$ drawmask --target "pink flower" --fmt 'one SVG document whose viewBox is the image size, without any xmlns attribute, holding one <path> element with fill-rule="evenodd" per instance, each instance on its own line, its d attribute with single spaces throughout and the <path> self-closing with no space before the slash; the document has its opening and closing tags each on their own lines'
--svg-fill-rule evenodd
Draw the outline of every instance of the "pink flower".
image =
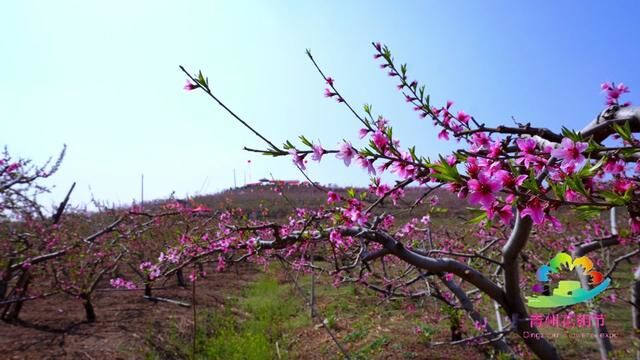
<svg viewBox="0 0 640 360">
<path fill-rule="evenodd" d="M 413 160 L 409 152 L 403 152 L 400 154 L 403 161 L 395 161 L 393 165 L 392 172 L 397 173 L 401 178 L 406 179 L 414 175 L 416 169 L 412 162 Z"/>
<path fill-rule="evenodd" d="M 336 157 L 343 160 L 345 165 L 345 166 L 349 166 L 353 157 L 356 155 L 356 151 L 353 148 L 350 142 L 345 141 L 341 144 L 339 152 L 336 155 Z"/>
<path fill-rule="evenodd" d="M 326 79 L 326 83 L 331 86 L 333 86 L 334 81 L 335 80 L 330 77 L 327 77 Z"/>
<path fill-rule="evenodd" d="M 614 190 L 615 192 L 620 194 L 624 194 L 629 190 L 633 188 L 634 184 L 634 183 L 627 179 L 619 178 L 614 181 Z"/>
<path fill-rule="evenodd" d="M 190 80 L 187 79 L 185 84 L 183 88 L 183 89 L 187 91 L 191 91 L 199 87 L 197 84 L 193 84 Z"/>
<path fill-rule="evenodd" d="M 338 94 L 335 93 L 333 92 L 328 88 L 325 88 L 325 91 L 324 96 L 328 98 L 332 97 Z"/>
<path fill-rule="evenodd" d="M 218 258 L 218 263 L 216 267 L 216 271 L 220 272 L 224 270 L 226 266 L 225 258 L 223 256 L 219 255 Z"/>
<path fill-rule="evenodd" d="M 607 93 L 607 98 L 606 105 L 613 105 L 618 104 L 618 100 L 621 95 L 625 93 L 630 93 L 629 87 L 621 83 L 616 86 L 611 82 L 606 82 L 601 85 L 601 89 Z"/>
<path fill-rule="evenodd" d="M 458 120 L 466 125 L 467 125 L 469 121 L 471 118 L 471 116 L 467 114 L 463 111 L 459 111 L 457 117 Z"/>
<path fill-rule="evenodd" d="M 198 205 L 198 206 L 190 211 L 193 213 L 206 213 L 211 211 L 212 210 L 203 205 Z"/>
<path fill-rule="evenodd" d="M 487 326 L 487 318 L 485 317 L 482 322 L 478 321 L 475 321 L 474 323 L 474 327 L 479 331 L 484 332 Z"/>
<path fill-rule="evenodd" d="M 386 184 L 376 184 L 375 186 L 371 185 L 370 186 L 371 191 L 375 193 L 376 196 L 381 197 L 385 195 L 385 194 L 391 190 L 390 186 Z M 379 181 L 378 177 L 376 179 Z"/>
<path fill-rule="evenodd" d="M 391 228 L 394 224 L 395 218 L 393 215 L 387 214 L 383 219 L 381 226 L 381 228 L 387 230 Z"/>
<path fill-rule="evenodd" d="M 567 188 L 565 192 L 564 197 L 567 201 L 576 202 L 581 200 L 581 196 L 575 191 L 569 188 Z"/>
<path fill-rule="evenodd" d="M 521 213 L 521 217 L 530 216 L 534 223 L 538 225 L 543 224 L 545 217 L 545 213 L 544 211 L 549 204 L 542 202 L 539 198 L 534 197 L 529 200 L 525 209 Z"/>
<path fill-rule="evenodd" d="M 447 131 L 443 129 L 438 135 L 438 139 L 449 140 L 449 135 Z"/>
<path fill-rule="evenodd" d="M 607 161 L 607 162 L 604 167 L 604 171 L 613 175 L 615 175 L 619 174 L 625 170 L 625 162 L 621 159 L 620 159 L 616 161 L 612 159 L 612 160 Z"/>
<path fill-rule="evenodd" d="M 290 149 L 289 152 L 292 156 L 292 160 L 296 166 L 297 165 L 300 169 L 305 170 L 306 168 L 303 160 L 304 158 L 303 157 L 299 155 L 296 149 Z"/>
<path fill-rule="evenodd" d="M 544 161 L 543 159 L 535 155 L 535 152 L 537 145 L 536 141 L 532 138 L 522 138 L 516 140 L 516 143 L 521 152 L 520 153 L 521 157 L 520 157 L 515 161 L 519 164 L 525 163 L 525 168 L 529 168 L 531 164 L 535 164 L 540 163 Z"/>
<path fill-rule="evenodd" d="M 332 191 L 330 191 L 326 194 L 328 195 L 327 203 L 332 204 L 330 203 L 334 203 L 340 200 L 340 196 L 336 193 Z"/>
<path fill-rule="evenodd" d="M 640 217 L 633 217 L 629 220 L 631 228 L 633 234 L 637 234 L 640 233 Z"/>
<path fill-rule="evenodd" d="M 388 124 L 389 121 L 386 119 L 380 116 L 376 122 L 376 126 L 379 130 L 384 131 L 384 130 Z"/>
<path fill-rule="evenodd" d="M 510 205 L 504 205 L 503 207 L 499 208 L 492 208 L 490 212 L 488 214 L 489 218 L 493 219 L 496 215 L 499 217 L 502 222 L 506 225 L 510 225 L 512 220 L 514 216 L 512 206 Z"/>
<path fill-rule="evenodd" d="M 533 154 L 535 150 L 537 145 L 536 141 L 532 138 L 521 138 L 516 140 L 516 143 L 519 149 L 521 150 L 522 154 Z"/>
<path fill-rule="evenodd" d="M 562 232 L 563 228 L 563 226 L 561 222 L 555 217 L 548 214 L 545 215 L 545 220 L 549 221 L 552 225 L 555 231 L 560 232 Z"/>
<path fill-rule="evenodd" d="M 6 168 L 6 172 L 10 173 L 15 171 L 16 170 L 21 167 L 21 164 L 17 162 L 11 164 Z"/>
<path fill-rule="evenodd" d="M 588 146 L 588 144 L 583 142 L 575 142 L 568 138 L 563 138 L 559 148 L 554 149 L 551 153 L 551 155 L 557 158 L 562 159 L 562 166 L 563 170 L 570 168 L 579 168 L 585 163 L 585 158 L 582 154 L 583 150 L 584 152 Z"/>
<path fill-rule="evenodd" d="M 376 175 L 376 171 L 373 165 L 373 160 L 370 160 L 365 157 L 358 155 L 357 157 L 357 161 L 360 166 L 365 169 L 367 169 L 368 174 L 371 175 Z"/>
<path fill-rule="evenodd" d="M 329 239 L 332 244 L 339 248 L 346 249 L 352 244 L 353 239 L 350 237 L 343 237 L 341 233 L 335 229 L 330 232 Z"/>
<path fill-rule="evenodd" d="M 404 197 L 405 193 L 403 189 L 401 188 L 399 188 L 394 191 L 391 194 L 392 201 L 394 205 L 397 205 L 397 201 L 401 198 Z"/>
<path fill-rule="evenodd" d="M 119 288 L 134 289 L 136 288 L 135 284 L 129 281 L 127 281 L 121 278 L 110 279 L 110 285 L 115 288 Z"/>
<path fill-rule="evenodd" d="M 430 201 L 429 201 L 431 206 L 437 206 L 440 202 L 439 197 L 437 195 L 433 195 L 430 199 Z"/>
<path fill-rule="evenodd" d="M 481 204 L 485 209 L 489 209 L 495 198 L 495 194 L 500 190 L 502 186 L 499 180 L 493 178 L 487 171 L 479 172 L 478 178 L 469 180 L 467 184 L 470 191 L 469 198 L 469 202 L 473 204 Z"/>
<path fill-rule="evenodd" d="M 482 132 L 480 133 L 474 133 L 471 138 L 472 146 L 471 150 L 474 152 L 485 149 L 488 149 L 490 145 L 491 139 L 486 133 Z"/>
<path fill-rule="evenodd" d="M 313 148 L 312 160 L 320 162 L 325 152 L 326 151 L 322 148 L 321 144 L 313 144 L 312 148 Z"/>
<path fill-rule="evenodd" d="M 359 138 L 362 139 L 365 137 L 366 137 L 370 130 L 369 130 L 365 128 L 361 128 L 359 131 Z"/>
<path fill-rule="evenodd" d="M 496 178 L 499 179 L 504 187 L 512 188 L 516 186 L 521 186 L 527 178 L 527 175 L 521 175 L 514 177 L 512 173 L 508 171 L 504 170 L 498 170 L 492 175 Z"/>
<path fill-rule="evenodd" d="M 377 149 L 382 153 L 384 153 L 386 149 L 388 143 L 388 139 L 387 137 L 382 131 L 378 130 L 373 134 L 372 139 Z"/>
<path fill-rule="evenodd" d="M 343 211 L 343 215 L 348 218 L 351 222 L 356 223 L 360 225 L 364 225 L 368 218 L 368 216 L 356 207 L 352 207 Z"/>
</svg>

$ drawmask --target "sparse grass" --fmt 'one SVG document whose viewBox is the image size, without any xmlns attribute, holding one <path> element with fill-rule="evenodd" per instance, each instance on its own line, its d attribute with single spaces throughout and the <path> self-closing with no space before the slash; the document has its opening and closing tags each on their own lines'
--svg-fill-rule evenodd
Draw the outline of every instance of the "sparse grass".
<svg viewBox="0 0 640 360">
<path fill-rule="evenodd" d="M 198 325 L 196 359 L 222 359 L 226 360 L 290 358 L 290 350 L 292 342 L 291 331 L 308 325 L 307 312 L 303 311 L 303 304 L 294 294 L 290 286 L 281 284 L 273 277 L 265 275 L 243 291 L 237 298 L 231 298 L 223 311 L 210 310 L 200 313 Z M 190 358 L 192 354 L 190 333 L 179 336 L 175 331 L 171 331 L 168 340 L 174 348 L 180 349 L 179 358 Z M 168 356 L 155 351 L 146 356 L 150 359 L 166 358 Z M 247 314 L 246 319 L 240 319 L 238 311 Z"/>
<path fill-rule="evenodd" d="M 213 332 L 202 340 L 201 351 L 204 359 L 270 359 L 277 358 L 276 341 L 280 352 L 280 357 L 287 358 L 290 342 L 287 331 L 308 325 L 307 312 L 302 311 L 302 302 L 297 299 L 289 285 L 281 285 L 274 279 L 265 276 L 243 292 L 242 296 L 238 300 L 238 304 L 241 309 L 249 314 L 249 318 L 239 322 L 229 312 L 221 314 L 213 314 L 208 319 L 206 329 Z"/>
</svg>

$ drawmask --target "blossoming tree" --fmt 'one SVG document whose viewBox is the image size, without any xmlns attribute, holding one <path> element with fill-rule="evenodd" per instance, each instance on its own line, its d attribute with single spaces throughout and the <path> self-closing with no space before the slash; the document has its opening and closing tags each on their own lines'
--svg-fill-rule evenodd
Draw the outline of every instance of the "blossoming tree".
<svg viewBox="0 0 640 360">
<path fill-rule="evenodd" d="M 453 101 L 440 106 L 431 103 L 426 87 L 409 77 L 407 65 L 395 61 L 388 47 L 374 42 L 374 57 L 397 83 L 397 88 L 419 117 L 431 120 L 442 140 L 458 140 L 459 150 L 432 159 L 420 154 L 416 148 L 403 146 L 395 136 L 390 120 L 374 114 L 369 104 L 357 111 L 338 90 L 335 80 L 323 72 L 309 51 L 308 56 L 326 84 L 324 96 L 344 105 L 362 126 L 357 136 L 369 142 L 360 148 L 345 140 L 334 150 L 301 136 L 297 145 L 290 141 L 278 146 L 237 115 L 218 98 L 201 72 L 193 74 L 181 67 L 188 78 L 185 91 L 201 90 L 264 142 L 267 148 L 246 150 L 276 157 L 290 157 L 297 168 L 304 172 L 309 161 L 320 162 L 331 154 L 348 166 L 360 165 L 372 178 L 366 191 L 327 192 L 327 206 L 311 209 L 294 209 L 287 224 L 246 219 L 228 211 L 219 216 L 216 230 L 205 231 L 208 241 L 217 243 L 211 249 L 227 255 L 226 262 L 257 258 L 265 261 L 275 256 L 284 259 L 298 269 L 329 272 L 339 282 L 355 281 L 389 297 L 409 297 L 430 296 L 452 308 L 464 310 L 475 326 L 476 335 L 463 338 L 452 322 L 452 344 L 471 343 L 481 346 L 491 345 L 495 353 L 511 356 L 520 351 L 514 334 L 540 359 L 559 359 L 560 355 L 553 343 L 541 336 L 527 309 L 524 296 L 543 289 L 531 285 L 521 271 L 532 271 L 558 251 L 570 251 L 576 258 L 602 249 L 598 264 L 609 268 L 605 276 L 613 276 L 617 265 L 639 254 L 640 202 L 638 185 L 640 170 L 639 143 L 634 134 L 640 132 L 640 110 L 620 100 L 630 89 L 623 84 L 604 83 L 601 87 L 606 96 L 605 108 L 581 129 L 556 131 L 527 124 L 508 125 L 489 125 L 461 110 L 456 110 Z M 469 230 L 434 227 L 429 216 L 438 210 L 436 190 L 441 187 L 471 204 Z M 593 328 L 602 357 L 606 359 L 613 351 L 611 342 L 601 335 L 607 332 L 605 325 L 594 322 Z M 639 325 L 637 272 L 632 302 L 636 331 Z M 488 298 L 495 308 L 497 329 L 492 327 L 482 297 Z M 413 186 L 422 190 L 422 196 L 406 202 L 405 192 Z M 625 209 L 628 226 L 619 227 L 615 209 Z M 596 281 L 577 270 L 583 286 L 588 289 Z M 385 184 L 379 176 L 390 172 L 397 180 L 392 184 Z M 325 256 L 327 268 L 312 261 L 316 253 Z M 413 214 L 408 221 L 399 223 L 393 213 Z M 599 304 L 591 302 L 588 309 L 595 315 L 601 312 Z M 611 211 L 611 227 L 602 223 L 602 215 Z M 578 223 L 576 217 L 591 221 Z M 558 311 L 572 311 L 568 306 Z"/>
</svg>

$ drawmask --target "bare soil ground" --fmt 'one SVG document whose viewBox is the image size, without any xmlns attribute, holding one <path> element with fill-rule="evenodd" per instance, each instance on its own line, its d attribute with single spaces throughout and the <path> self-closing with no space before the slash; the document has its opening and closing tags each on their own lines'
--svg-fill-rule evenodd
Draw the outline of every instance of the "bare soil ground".
<svg viewBox="0 0 640 360">
<path fill-rule="evenodd" d="M 144 358 L 150 347 L 160 346 L 176 325 L 179 331 L 187 333 L 192 325 L 192 309 L 165 302 L 153 302 L 142 298 L 142 291 L 112 291 L 106 282 L 102 287 L 104 290 L 96 292 L 94 303 L 97 316 L 97 322 L 90 324 L 83 322 L 85 316 L 81 301 L 77 299 L 63 295 L 25 304 L 20 317 L 21 323 L 13 325 L 0 322 L 0 359 L 137 359 Z M 198 281 L 196 290 L 196 303 L 199 308 L 212 308 L 224 306 L 225 298 L 232 294 L 236 294 L 259 273 L 250 267 L 241 265 L 237 274 L 234 270 L 222 273 L 213 273 Z M 191 303 L 192 292 L 191 288 L 178 287 L 174 281 L 166 283 L 166 289 L 153 290 L 153 296 L 169 298 Z"/>
</svg>

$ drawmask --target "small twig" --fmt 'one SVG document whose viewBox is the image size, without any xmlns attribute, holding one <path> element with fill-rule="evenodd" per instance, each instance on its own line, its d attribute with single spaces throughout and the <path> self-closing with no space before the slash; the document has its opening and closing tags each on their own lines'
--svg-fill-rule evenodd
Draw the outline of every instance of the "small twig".
<svg viewBox="0 0 640 360">
<path fill-rule="evenodd" d="M 165 302 L 177 305 L 183 307 L 191 307 L 191 304 L 172 299 L 165 298 L 152 296 L 145 296 L 147 295 L 143 296 L 144 299 L 156 302 Z"/>
</svg>

